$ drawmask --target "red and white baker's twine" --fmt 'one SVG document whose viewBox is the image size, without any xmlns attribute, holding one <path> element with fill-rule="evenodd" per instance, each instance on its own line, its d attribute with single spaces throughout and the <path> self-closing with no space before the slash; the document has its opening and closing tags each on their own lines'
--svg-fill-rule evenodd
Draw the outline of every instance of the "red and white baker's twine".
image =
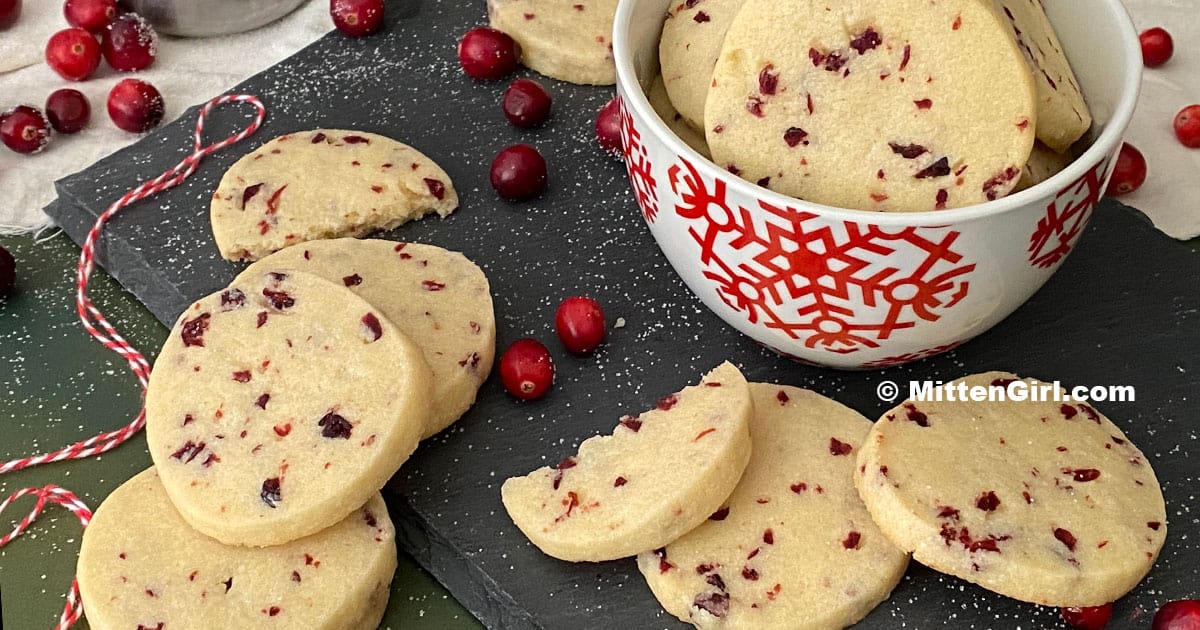
<svg viewBox="0 0 1200 630">
<path fill-rule="evenodd" d="M 83 245 L 77 269 L 76 307 L 83 326 L 91 336 L 124 358 L 138 379 L 144 394 L 152 368 L 143 355 L 118 333 L 91 301 L 87 294 L 87 288 L 94 266 L 94 251 L 105 225 L 122 209 L 138 201 L 174 187 L 192 175 L 204 157 L 244 139 L 255 132 L 264 121 L 266 110 L 259 99 L 250 95 L 225 95 L 207 102 L 200 110 L 194 133 L 194 151 L 180 163 L 153 180 L 147 181 L 124 195 L 108 207 L 97 219 Z M 79 459 L 101 454 L 117 447 L 139 432 L 145 425 L 145 407 L 130 424 L 115 431 L 105 432 L 55 451 L 0 463 L 0 474 L 48 463 L 71 459 Z M 12 532 L 0 538 L 0 549 L 25 532 L 50 502 L 65 507 L 78 517 L 82 526 L 86 527 L 91 518 L 91 511 L 72 492 L 55 485 L 49 485 L 42 488 L 27 488 L 14 492 L 0 506 L 0 514 L 14 501 L 29 495 L 37 496 L 37 502 L 29 514 L 17 524 Z M 219 142 L 205 147 L 202 137 L 206 118 L 214 108 L 225 103 L 247 103 L 255 108 L 254 119 L 246 129 Z M 83 614 L 77 584 L 73 579 L 64 610 L 55 629 L 64 630 L 74 624 Z"/>
</svg>

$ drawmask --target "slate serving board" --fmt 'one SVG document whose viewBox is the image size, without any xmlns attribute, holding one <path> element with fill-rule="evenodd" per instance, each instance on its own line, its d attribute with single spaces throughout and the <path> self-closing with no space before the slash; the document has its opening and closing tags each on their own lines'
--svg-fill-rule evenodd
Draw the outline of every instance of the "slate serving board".
<svg viewBox="0 0 1200 630">
<path fill-rule="evenodd" d="M 1150 576 L 1116 606 L 1113 627 L 1145 627 L 1160 602 L 1200 595 L 1200 518 L 1192 511 L 1200 470 L 1196 419 L 1200 412 L 1200 258 L 1111 200 L 1103 203 L 1080 246 L 1043 290 L 1001 325 L 948 355 L 883 372 L 846 373 L 798 365 L 769 353 L 721 323 L 683 287 L 641 222 L 621 166 L 593 148 L 593 115 L 612 92 L 543 80 L 554 96 L 554 118 L 545 129 L 524 132 L 507 125 L 497 105 L 505 84 L 470 81 L 456 68 L 455 44 L 462 31 L 485 20 L 483 2 L 390 2 L 388 31 L 359 41 L 333 33 L 235 90 L 260 96 L 270 112 L 265 128 L 244 143 L 208 158 L 192 180 L 130 209 L 111 224 L 100 251 L 99 262 L 168 326 L 192 300 L 220 288 L 241 269 L 216 255 L 207 221 L 208 200 L 225 168 L 244 153 L 282 133 L 319 127 L 355 128 L 396 137 L 427 153 L 447 170 L 462 196 L 462 207 L 447 220 L 425 219 L 385 235 L 463 251 L 486 271 L 492 283 L 501 349 L 516 338 L 533 335 L 547 342 L 559 367 L 556 386 L 544 401 L 515 403 L 494 378 L 484 385 L 476 405 L 455 427 L 426 442 L 386 488 L 403 545 L 490 628 L 686 628 L 660 610 L 631 560 L 579 566 L 548 559 L 526 542 L 504 513 L 498 494 L 502 480 L 570 455 L 585 437 L 610 431 L 621 414 L 640 412 L 727 358 L 742 367 L 749 379 L 805 386 L 835 398 L 872 418 L 891 406 L 875 398 L 881 380 L 944 379 L 997 368 L 1074 384 L 1130 384 L 1137 388 L 1137 402 L 1099 405 L 1147 454 L 1163 483 L 1170 518 L 1167 546 Z M 1057 610 L 1015 602 L 914 565 L 890 599 L 863 621 L 862 628 L 1058 626 Z M 176 164 L 189 150 L 195 112 L 134 145 L 57 184 L 61 198 L 47 210 L 79 242 L 98 214 L 124 191 Z M 536 145 L 551 165 L 550 189 L 535 202 L 512 204 L 497 200 L 487 182 L 487 168 L 498 149 L 518 141 Z M 585 359 L 566 355 L 554 340 L 552 311 L 563 296 L 590 293 L 605 305 L 610 324 L 625 319 L 598 354 Z M 246 112 L 230 106 L 214 113 L 208 124 L 214 139 L 246 123 Z"/>
</svg>

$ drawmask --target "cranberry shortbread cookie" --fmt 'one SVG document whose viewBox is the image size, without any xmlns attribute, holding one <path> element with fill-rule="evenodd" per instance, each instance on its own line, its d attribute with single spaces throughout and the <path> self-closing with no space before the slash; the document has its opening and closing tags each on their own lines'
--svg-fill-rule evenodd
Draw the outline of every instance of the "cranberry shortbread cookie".
<svg viewBox="0 0 1200 630">
<path fill-rule="evenodd" d="M 726 362 L 705 376 L 701 383 L 661 399 L 655 410 L 622 418 L 611 436 L 594 436 L 581 444 L 577 455 L 566 457 L 554 467 L 543 467 L 523 477 L 510 478 L 502 485 L 502 501 L 510 517 L 533 544 L 550 556 L 569 561 L 604 561 L 630 556 L 664 546 L 703 522 L 723 505 L 743 473 L 751 453 L 749 424 L 753 409 L 746 380 L 734 366 Z"/>
<path fill-rule="evenodd" d="M 239 280 L 269 270 L 292 270 L 307 271 L 347 287 L 380 311 L 422 350 L 433 376 L 432 409 L 421 439 L 432 436 L 451 425 L 473 404 L 479 388 L 490 372 L 495 354 L 495 318 L 488 280 L 481 269 L 462 254 L 426 244 L 344 238 L 309 242 L 286 248 L 251 265 L 239 276 Z"/>
<path fill-rule="evenodd" d="M 660 39 L 659 48 L 660 65 L 665 86 L 671 102 L 687 122 L 697 128 L 704 127 L 704 109 L 715 66 L 729 27 L 746 0 L 677 0 L 667 14 Z"/>
<path fill-rule="evenodd" d="M 1037 117 L 1036 136 L 1054 151 L 1063 153 L 1090 128 L 1092 119 L 1078 83 L 1051 23 L 1044 11 L 1041 0 L 991 0 L 996 12 L 1005 18 L 1012 36 L 1025 56 L 1032 72 L 1037 91 Z"/>
<path fill-rule="evenodd" d="M 446 172 L 418 150 L 384 136 L 357 131 L 323 129 L 282 135 L 238 160 L 223 177 L 211 201 L 211 225 L 219 253 L 228 260 L 255 260 L 291 244 L 318 239 L 364 235 L 375 230 L 387 230 L 430 213 L 445 217 L 458 207 L 458 196 Z"/>
<path fill-rule="evenodd" d="M 1114 424 L 1088 404 L 1072 402 L 916 402 L 909 400 L 879 419 L 858 455 L 855 484 L 875 522 L 893 542 L 923 564 L 1015 599 L 1051 606 L 1098 606 L 1118 599 L 1135 586 L 1151 568 L 1166 538 L 1165 508 L 1161 489 L 1148 460 Z M 1039 387 L 1053 393 L 1053 385 L 1000 371 L 959 378 L 953 385 L 1005 388 L 1015 392 Z"/>
<path fill-rule="evenodd" d="M 651 106 L 671 131 L 686 144 L 706 158 L 710 155 L 704 134 L 687 122 L 675 109 L 666 90 L 662 77 L 658 76 L 651 85 L 647 97 Z"/>
<path fill-rule="evenodd" d="M 1060 153 L 1053 150 L 1040 141 L 1036 141 L 1028 161 L 1025 166 L 1015 191 L 1023 190 L 1043 182 L 1064 169 L 1072 162 L 1073 156 L 1069 153 Z"/>
<path fill-rule="evenodd" d="M 196 529 L 227 544 L 262 546 L 280 544 L 306 536 L 340 521 L 375 494 L 415 449 L 431 408 L 432 377 L 420 349 L 379 310 L 346 288 L 306 272 L 286 271 L 248 277 L 191 305 L 180 317 L 156 360 L 146 395 L 147 443 L 166 490 L 182 517 Z"/>
<path fill-rule="evenodd" d="M 1033 81 L 1027 64 L 1003 21 L 987 3 L 974 0 L 907 3 L 797 1 L 747 0 L 728 31 L 706 103 L 705 131 L 714 162 L 749 181 L 797 198 L 827 205 L 864 210 L 923 211 L 959 207 L 1002 197 L 1015 186 L 1033 145 L 1037 123 Z"/>
<path fill-rule="evenodd" d="M 487 0 L 488 12 L 491 26 L 510 35 L 520 47 L 521 63 L 546 76 L 576 84 L 613 85 L 616 79 L 611 40 L 617 0 Z"/>
<path fill-rule="evenodd" d="M 668 612 L 700 628 L 843 628 L 859 620 L 887 597 L 903 575 L 909 558 L 880 532 L 853 487 L 855 456 L 872 423 L 855 411 L 808 390 L 785 386 L 751 383 L 750 388 L 755 410 L 751 426 L 754 453 L 742 479 L 724 506 L 711 519 L 665 547 L 638 555 L 638 565 L 655 595 Z"/>
<path fill-rule="evenodd" d="M 376 492 L 367 503 L 336 524 L 309 537 L 266 549 L 226 546 L 193 530 L 179 515 L 168 498 L 153 467 L 125 482 L 102 503 L 83 535 L 76 574 L 89 625 L 96 630 L 195 628 L 306 628 L 328 630 L 358 630 L 377 627 L 384 613 L 396 564 L 395 530 L 381 496 Z"/>
</svg>

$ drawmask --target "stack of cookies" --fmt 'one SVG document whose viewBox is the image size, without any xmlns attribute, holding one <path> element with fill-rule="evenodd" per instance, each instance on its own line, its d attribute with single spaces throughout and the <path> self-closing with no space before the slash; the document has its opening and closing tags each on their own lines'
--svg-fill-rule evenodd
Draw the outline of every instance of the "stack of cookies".
<svg viewBox="0 0 1200 630">
<path fill-rule="evenodd" d="M 306 243 L 271 254 L 248 268 L 225 289 L 195 302 L 179 319 L 157 359 L 146 396 L 147 442 L 156 466 L 126 483 L 101 506 L 85 535 L 79 561 L 80 588 L 93 628 L 250 627 L 373 628 L 382 616 L 396 560 L 393 529 L 379 491 L 423 439 L 447 427 L 470 407 L 493 362 L 495 325 L 487 278 L 463 255 L 426 245 L 370 240 L 340 239 Z"/>
<path fill-rule="evenodd" d="M 672 5 L 665 22 L 659 48 L 664 98 L 651 99 L 661 116 L 683 138 L 718 165 L 751 182 L 797 198 L 836 207 L 885 211 L 922 211 L 952 208 L 990 201 L 1043 180 L 1069 163 L 1071 146 L 1088 132 L 1092 120 L 1077 81 L 1040 0 L 954 0 L 922 3 L 853 1 L 691 0 Z"/>
<path fill-rule="evenodd" d="M 747 382 L 733 365 L 723 364 L 694 386 L 660 400 L 655 410 L 621 419 L 612 435 L 584 440 L 576 455 L 503 484 L 502 500 L 515 525 L 544 553 L 567 561 L 602 561 L 634 556 L 654 595 L 668 612 L 701 628 L 821 628 L 850 626 L 885 600 L 904 574 L 910 554 L 923 564 L 1017 599 L 1054 606 L 1095 606 L 1120 598 L 1147 574 L 1165 540 L 1165 510 L 1161 491 L 1148 461 L 1115 425 L 1087 404 L 1045 403 L 905 402 L 873 424 L 854 410 L 807 390 Z M 1005 388 L 1020 378 L 1003 372 L 961 378 L 963 385 Z M 1028 378 L 1020 384 L 1035 388 L 1042 384 Z"/>
</svg>

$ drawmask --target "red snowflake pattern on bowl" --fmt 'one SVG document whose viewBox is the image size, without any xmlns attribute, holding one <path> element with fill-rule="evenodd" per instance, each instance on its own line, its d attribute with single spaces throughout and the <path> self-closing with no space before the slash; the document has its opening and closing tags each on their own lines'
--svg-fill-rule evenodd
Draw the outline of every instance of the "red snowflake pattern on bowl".
<svg viewBox="0 0 1200 630">
<path fill-rule="evenodd" d="M 864 363 L 861 367 L 868 369 L 878 369 L 896 366 L 935 356 L 949 351 L 958 347 L 968 340 L 958 341 L 918 351 L 888 357 Z"/>
<path fill-rule="evenodd" d="M 691 163 L 683 158 L 667 172 L 671 187 L 680 200 L 674 211 L 689 223 L 688 233 L 699 246 L 704 277 L 714 285 L 719 298 L 729 307 L 744 314 L 750 323 L 758 323 L 804 342 L 805 346 L 842 354 L 877 347 L 896 332 L 915 327 L 919 321 L 934 322 L 968 295 L 970 275 L 976 268 L 952 248 L 961 232 L 940 228 L 903 228 L 891 232 L 879 226 L 848 221 L 830 221 L 810 212 L 760 201 L 758 212 L 728 203 L 726 184 L 718 179 L 708 183 Z"/>
<path fill-rule="evenodd" d="M 658 203 L 655 179 L 652 172 L 653 166 L 648 157 L 647 151 L 641 140 L 641 133 L 637 130 L 634 120 L 623 99 L 618 96 L 621 126 L 622 154 L 637 202 L 647 223 L 653 223 L 658 215 Z"/>
<path fill-rule="evenodd" d="M 1111 160 L 1110 158 L 1100 162 L 1081 177 L 1064 188 L 1047 207 L 1045 216 L 1039 219 L 1031 236 L 1028 251 L 1030 265 L 1041 268 L 1050 268 L 1063 260 L 1070 252 L 1086 227 L 1103 192 L 1104 176 Z"/>
</svg>

